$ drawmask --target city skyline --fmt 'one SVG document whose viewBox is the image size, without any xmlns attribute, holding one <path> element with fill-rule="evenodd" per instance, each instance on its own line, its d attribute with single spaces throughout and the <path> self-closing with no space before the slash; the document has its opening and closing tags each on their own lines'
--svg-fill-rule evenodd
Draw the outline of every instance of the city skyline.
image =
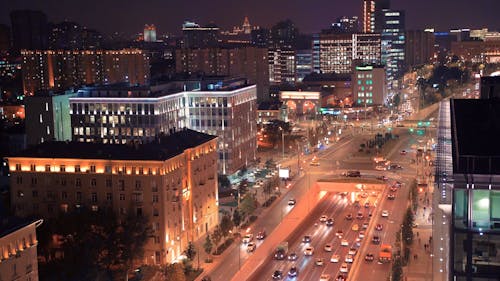
<svg viewBox="0 0 500 281">
<path fill-rule="evenodd" d="M 0 3 L 0 23 L 10 25 L 9 12 L 18 9 L 42 10 L 51 22 L 72 21 L 100 31 L 106 34 L 117 32 L 129 35 L 140 33 L 145 23 L 154 23 L 158 29 L 159 34 L 171 33 L 180 34 L 182 22 L 188 19 L 204 24 L 212 22 L 218 25 L 223 29 L 230 29 L 234 26 L 241 25 L 245 16 L 249 17 L 251 24 L 266 27 L 270 27 L 280 20 L 289 18 L 297 24 L 301 32 L 308 33 L 319 32 L 322 28 L 326 28 L 338 17 L 355 15 L 361 18 L 362 6 L 362 0 L 343 3 L 339 0 L 333 1 L 319 0 L 314 6 L 306 2 L 290 3 L 282 1 L 274 1 L 270 3 L 240 3 L 236 4 L 226 0 L 219 0 L 214 2 L 186 3 L 176 3 L 153 1 L 147 6 L 139 2 L 125 3 L 119 3 L 120 13 L 112 13 L 113 9 L 118 6 L 118 1 L 110 0 L 103 3 L 92 0 L 81 3 L 67 3 L 50 0 L 42 3 L 31 0 L 14 1 Z M 500 9 L 500 2 L 489 0 L 477 0 L 474 5 L 470 5 L 470 1 L 464 0 L 454 1 L 452 10 L 447 3 L 436 3 L 430 0 L 414 1 L 392 0 L 391 9 L 406 10 L 407 29 L 421 29 L 429 27 L 439 30 L 446 30 L 456 28 L 478 28 L 487 27 L 491 29 L 500 29 L 500 22 L 496 17 L 494 11 Z M 110 14 L 116 15 L 110 22 Z M 101 9 L 94 9 L 98 4 Z M 205 12 L 213 8 L 211 13 Z M 168 15 L 173 9 L 175 13 Z"/>
</svg>

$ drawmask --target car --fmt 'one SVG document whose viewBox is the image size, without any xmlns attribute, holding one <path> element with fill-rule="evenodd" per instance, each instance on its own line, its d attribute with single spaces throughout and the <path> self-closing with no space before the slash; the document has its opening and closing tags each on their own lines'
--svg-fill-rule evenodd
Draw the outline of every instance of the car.
<svg viewBox="0 0 500 281">
<path fill-rule="evenodd" d="M 265 230 L 262 230 L 261 232 L 260 230 L 256 236 L 256 239 L 261 240 L 262 240 L 266 237 L 266 233 Z"/>
<path fill-rule="evenodd" d="M 314 248 L 312 247 L 307 247 L 304 251 L 304 255 L 307 256 L 312 256 L 314 253 Z"/>
<path fill-rule="evenodd" d="M 367 229 L 369 225 L 366 221 L 365 223 L 362 224 L 362 229 Z"/>
<path fill-rule="evenodd" d="M 389 200 L 394 200 L 395 198 L 395 194 L 393 193 L 389 193 L 387 197 Z"/>
<path fill-rule="evenodd" d="M 333 254 L 330 260 L 330 262 L 334 263 L 338 263 L 340 259 L 340 256 L 337 254 Z"/>
<path fill-rule="evenodd" d="M 378 176 L 376 179 L 384 181 L 387 181 L 388 179 L 389 178 L 384 175 L 381 176 Z"/>
<path fill-rule="evenodd" d="M 272 275 L 272 279 L 275 280 L 281 280 L 283 277 L 283 272 L 279 270 L 275 270 L 273 274 Z"/>
<path fill-rule="evenodd" d="M 359 248 L 361 245 L 361 240 L 363 239 L 357 238 L 356 237 L 354 244 L 353 242 L 352 247 L 354 247 Z"/>
<path fill-rule="evenodd" d="M 336 281 L 344 281 L 348 280 L 345 278 L 347 278 L 346 275 L 343 274 L 339 274 L 336 279 Z"/>
<path fill-rule="evenodd" d="M 331 279 L 330 275 L 328 274 L 321 274 L 320 279 L 318 280 L 323 281 L 330 281 Z"/>
<path fill-rule="evenodd" d="M 389 214 L 388 210 L 384 210 L 381 212 L 381 216 L 384 217 L 388 217 L 389 215 Z"/>
<path fill-rule="evenodd" d="M 322 215 L 319 220 L 319 221 L 323 223 L 327 221 L 328 217 L 326 215 Z"/>
<path fill-rule="evenodd" d="M 383 229 L 383 225 L 382 224 L 378 224 L 375 226 L 375 230 L 380 231 L 384 230 Z"/>
<path fill-rule="evenodd" d="M 340 268 L 340 272 L 344 273 L 348 273 L 349 270 L 348 267 L 347 263 L 342 263 L 341 267 Z"/>
<path fill-rule="evenodd" d="M 348 254 L 347 256 L 346 254 L 345 261 L 347 263 L 353 263 L 353 258 L 354 260 L 353 256 Z"/>
<path fill-rule="evenodd" d="M 392 192 L 396 192 L 398 188 L 394 186 L 391 186 L 390 189 Z"/>
<path fill-rule="evenodd" d="M 398 187 L 396 188 L 401 188 L 402 184 L 401 182 L 397 181 L 395 182 L 394 182 L 393 186 Z"/>
<path fill-rule="evenodd" d="M 335 235 L 340 238 L 344 237 L 343 236 L 343 231 L 342 230 L 338 230 Z"/>
<path fill-rule="evenodd" d="M 342 239 L 341 242 L 341 246 L 349 246 L 349 244 L 348 240 L 344 239 Z"/>
<path fill-rule="evenodd" d="M 292 278 L 297 276 L 298 275 L 298 271 L 296 266 L 292 266 L 289 271 L 288 274 L 289 277 L 293 277 Z"/>
<path fill-rule="evenodd" d="M 381 171 L 385 171 L 386 170 L 386 166 L 381 165 L 377 165 L 375 168 L 376 170 Z"/>
<path fill-rule="evenodd" d="M 287 258 L 289 261 L 294 261 L 298 259 L 298 257 L 296 253 L 294 252 L 293 252 L 289 254 Z"/>
<path fill-rule="evenodd" d="M 294 206 L 296 204 L 296 200 L 294 199 L 289 199 L 288 202 L 289 207 L 290 206 Z"/>
<path fill-rule="evenodd" d="M 256 244 L 252 242 L 251 242 L 247 244 L 247 248 L 246 250 L 247 252 L 251 252 L 255 251 L 256 247 Z"/>
<path fill-rule="evenodd" d="M 397 164 L 392 164 L 388 165 L 387 169 L 390 170 L 401 170 L 403 169 L 401 165 Z"/>
<path fill-rule="evenodd" d="M 350 248 L 348 254 L 354 256 L 357 254 L 357 249 L 355 248 Z"/>
<path fill-rule="evenodd" d="M 328 243 L 326 245 L 325 243 L 324 250 L 324 251 L 329 252 L 331 252 L 333 249 L 332 244 Z"/>
<path fill-rule="evenodd" d="M 370 203 L 368 202 L 367 201 L 364 205 L 365 208 L 369 208 L 370 207 Z"/>
<path fill-rule="evenodd" d="M 358 237 L 361 239 L 365 237 L 365 231 L 360 231 Z"/>
<path fill-rule="evenodd" d="M 407 151 L 405 150 L 401 150 L 400 155 L 406 155 L 407 153 Z"/>
<path fill-rule="evenodd" d="M 345 218 L 347 219 L 345 220 L 352 220 L 353 218 L 352 214 L 350 213 L 348 214 L 347 214 Z"/>
<path fill-rule="evenodd" d="M 360 212 L 358 212 L 356 216 L 357 219 L 363 219 L 364 217 L 364 215 Z"/>
<path fill-rule="evenodd" d="M 358 224 L 353 224 L 352 228 L 350 229 L 353 231 L 358 231 L 359 229 L 359 228 Z"/>
<path fill-rule="evenodd" d="M 376 235 L 372 237 L 372 243 L 375 244 L 380 244 L 380 237 Z"/>
<path fill-rule="evenodd" d="M 247 234 L 243 237 L 242 241 L 245 245 L 246 244 L 252 241 L 253 239 L 253 234 Z"/>
<path fill-rule="evenodd" d="M 315 263 L 316 266 L 323 266 L 324 264 L 324 260 L 321 258 L 316 258 Z"/>
<path fill-rule="evenodd" d="M 311 236 L 309 235 L 305 235 L 302 240 L 303 243 L 310 243 L 311 241 Z"/>
<path fill-rule="evenodd" d="M 355 170 L 352 170 L 348 171 L 344 174 L 348 177 L 361 177 L 361 175 L 360 171 Z"/>
<path fill-rule="evenodd" d="M 368 261 L 370 262 L 374 260 L 374 255 L 370 253 L 367 253 L 364 258 L 366 260 L 364 261 Z"/>
<path fill-rule="evenodd" d="M 327 218 L 326 225 L 329 226 L 333 226 L 334 222 L 335 221 L 331 218 L 329 218 L 328 220 Z"/>
<path fill-rule="evenodd" d="M 378 164 L 378 163 L 382 163 L 387 161 L 387 159 L 383 157 L 379 156 L 375 157 L 374 157 L 373 161 Z"/>
<path fill-rule="evenodd" d="M 211 281 L 212 280 L 210 276 L 205 276 L 200 280 L 203 281 Z"/>
</svg>

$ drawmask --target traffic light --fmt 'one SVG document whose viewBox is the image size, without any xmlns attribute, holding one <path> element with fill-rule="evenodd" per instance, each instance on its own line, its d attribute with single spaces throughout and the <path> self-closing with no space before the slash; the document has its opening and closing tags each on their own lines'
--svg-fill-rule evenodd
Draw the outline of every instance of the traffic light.
<svg viewBox="0 0 500 281">
<path fill-rule="evenodd" d="M 420 121 L 417 123 L 417 127 L 422 127 L 423 126 L 423 122 L 421 121 Z"/>
<path fill-rule="evenodd" d="M 425 134 L 425 130 L 423 129 L 418 129 L 417 131 L 417 135 L 422 136 Z"/>
<path fill-rule="evenodd" d="M 409 128 L 409 132 L 412 133 L 414 132 L 414 128 Z"/>
</svg>

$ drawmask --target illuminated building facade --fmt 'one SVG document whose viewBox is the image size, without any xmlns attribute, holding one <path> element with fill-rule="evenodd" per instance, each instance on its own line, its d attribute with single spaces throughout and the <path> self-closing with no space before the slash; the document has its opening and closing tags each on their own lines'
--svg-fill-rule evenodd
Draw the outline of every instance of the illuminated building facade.
<svg viewBox="0 0 500 281">
<path fill-rule="evenodd" d="M 146 42 L 156 42 L 156 28 L 154 24 L 148 25 L 146 24 L 144 27 L 143 35 L 145 43 Z"/>
<path fill-rule="evenodd" d="M 70 99 L 70 108 L 73 140 L 81 142 L 101 142 L 105 144 L 124 144 L 138 141 L 146 143 L 153 141 L 161 134 L 167 134 L 176 128 L 187 128 L 218 136 L 219 172 L 226 174 L 233 173 L 255 158 L 256 130 L 256 85 L 248 85 L 245 80 L 239 79 L 241 84 L 237 85 L 232 84 L 228 87 L 217 88 L 219 82 L 195 90 L 179 91 L 172 91 L 167 84 L 163 86 L 138 86 L 134 87 L 115 85 L 83 88 L 79 92 L 77 97 Z"/>
<path fill-rule="evenodd" d="M 23 85 L 25 95 L 33 95 L 39 90 L 66 90 L 70 88 L 88 84 L 108 84 L 120 82 L 127 82 L 131 84 L 146 84 L 149 80 L 150 75 L 149 58 L 142 50 L 134 49 L 124 49 L 120 50 L 59 50 L 55 51 L 49 50 L 37 50 L 33 51 L 24 49 L 21 53 L 22 57 Z"/>
<path fill-rule="evenodd" d="M 32 145 L 42 143 L 46 141 L 66 141 L 72 139 L 71 130 L 71 123 L 69 111 L 69 98 L 77 95 L 71 91 L 67 91 L 60 93 L 46 92 L 42 94 L 40 93 L 35 96 L 29 96 L 24 100 L 26 109 L 26 123 L 25 121 L 27 140 L 27 144 Z"/>
<path fill-rule="evenodd" d="M 269 48 L 268 54 L 269 64 L 269 81 L 271 85 L 288 84 L 294 84 L 296 81 L 296 51 L 292 49 L 288 48 L 272 47 L 274 48 Z"/>
<path fill-rule="evenodd" d="M 381 39 L 380 34 L 371 34 L 356 33 L 352 34 L 320 34 L 316 45 L 317 53 L 313 48 L 313 66 L 316 60 L 319 66 L 318 73 L 352 73 L 352 69 L 354 65 L 367 63 L 374 64 L 380 64 L 381 60 Z M 314 57 L 316 54 L 317 58 Z"/>
<path fill-rule="evenodd" d="M 359 66 L 355 68 L 352 80 L 352 90 L 354 102 L 357 106 L 362 106 L 385 105 L 387 96 L 386 79 L 386 74 L 383 66 L 376 66 L 368 65 L 366 66 Z"/>
<path fill-rule="evenodd" d="M 376 14 L 383 9 L 389 9 L 390 7 L 390 0 L 363 0 L 363 32 L 366 33 L 371 33 L 375 32 L 375 30 Z"/>
<path fill-rule="evenodd" d="M 405 68 L 405 46 L 406 42 L 405 33 L 405 11 L 385 9 L 376 12 L 375 32 L 381 33 L 381 60 L 382 64 L 386 65 L 386 70 L 387 80 L 390 85 L 404 74 Z"/>
<path fill-rule="evenodd" d="M 487 280 L 496 280 L 500 274 L 500 152 L 498 148 L 499 137 L 497 127 L 500 120 L 497 113 L 500 109 L 500 104 L 494 96 L 490 96 L 486 99 L 453 99 L 449 102 L 448 141 L 450 148 L 443 156 L 443 160 L 448 159 L 442 166 L 438 166 L 436 172 L 436 182 L 439 188 L 440 208 L 445 213 L 446 221 L 450 222 L 449 226 L 440 236 L 447 244 L 438 243 L 434 248 L 434 252 L 439 252 L 438 247 L 449 249 L 445 255 L 444 264 L 436 261 L 434 267 L 449 273 L 448 280 L 464 281 Z M 448 203 L 442 199 L 449 199 Z"/>
<path fill-rule="evenodd" d="M 36 233 L 36 228 L 42 224 L 42 220 L 23 222 L 6 220 L 4 224 L 4 221 L 0 222 L 1 231 L 0 232 L 0 280 L 24 280 L 37 281 L 39 280 L 38 271 L 37 248 L 38 243 Z"/>
<path fill-rule="evenodd" d="M 83 208 L 96 211 L 110 209 L 120 217 L 130 213 L 148 218 L 154 233 L 145 246 L 145 254 L 143 262 L 149 264 L 163 264 L 171 262 L 178 258 L 186 248 L 189 241 L 194 241 L 218 224 L 217 165 L 217 137 L 185 129 L 161 137 L 155 143 L 128 145 L 116 145 L 97 143 L 59 142 L 47 142 L 24 151 L 13 157 L 8 158 L 11 177 L 11 199 L 14 215 L 22 217 L 34 215 L 46 218 Z"/>
</svg>

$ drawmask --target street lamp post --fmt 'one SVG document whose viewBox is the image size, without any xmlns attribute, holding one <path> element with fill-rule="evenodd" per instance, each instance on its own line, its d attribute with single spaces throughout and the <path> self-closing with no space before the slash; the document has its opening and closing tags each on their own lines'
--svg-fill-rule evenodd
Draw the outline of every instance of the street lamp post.
<svg viewBox="0 0 500 281">
<path fill-rule="evenodd" d="M 279 127 L 281 131 L 282 139 L 282 157 L 284 160 L 285 156 L 285 152 L 284 141 L 284 129 L 281 127 Z"/>
</svg>

